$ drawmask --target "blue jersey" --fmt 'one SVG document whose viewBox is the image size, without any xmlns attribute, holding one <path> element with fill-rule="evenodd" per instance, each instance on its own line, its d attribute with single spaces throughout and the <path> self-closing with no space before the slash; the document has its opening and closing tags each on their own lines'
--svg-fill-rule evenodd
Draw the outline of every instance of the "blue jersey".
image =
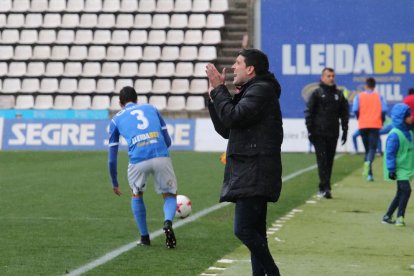
<svg viewBox="0 0 414 276">
<path fill-rule="evenodd" d="M 169 156 L 168 148 L 171 144 L 171 140 L 168 134 L 166 124 L 156 108 L 148 104 L 142 104 L 128 103 L 125 108 L 116 114 L 111 121 L 109 128 L 109 147 L 119 146 L 119 137 L 123 136 L 127 142 L 128 148 L 129 162 L 133 164 L 158 157 L 165 157 Z"/>
</svg>

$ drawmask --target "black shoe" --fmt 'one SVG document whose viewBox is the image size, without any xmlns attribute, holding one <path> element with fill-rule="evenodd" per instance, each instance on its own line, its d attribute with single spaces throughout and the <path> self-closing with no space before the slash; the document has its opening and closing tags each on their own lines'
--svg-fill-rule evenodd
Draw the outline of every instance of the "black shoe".
<svg viewBox="0 0 414 276">
<path fill-rule="evenodd" d="M 143 237 L 142 235 L 140 241 L 137 242 L 137 245 L 142 246 L 150 246 L 150 240 L 149 235 L 144 235 Z"/>
<path fill-rule="evenodd" d="M 332 195 L 330 191 L 325 191 L 323 197 L 327 199 L 332 199 Z"/>
<path fill-rule="evenodd" d="M 393 224 L 397 223 L 392 219 L 392 215 L 391 217 L 387 215 L 385 215 L 382 220 L 381 222 L 384 224 Z"/>
<path fill-rule="evenodd" d="M 163 230 L 166 236 L 166 247 L 171 249 L 176 247 L 176 240 L 172 226 L 172 222 L 170 220 L 166 220 L 164 223 L 164 225 Z"/>
</svg>

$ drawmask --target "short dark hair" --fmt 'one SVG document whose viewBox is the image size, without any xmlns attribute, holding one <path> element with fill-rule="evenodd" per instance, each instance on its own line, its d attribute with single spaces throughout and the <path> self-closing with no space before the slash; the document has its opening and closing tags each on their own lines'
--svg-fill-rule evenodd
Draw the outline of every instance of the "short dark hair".
<svg viewBox="0 0 414 276">
<path fill-rule="evenodd" d="M 326 67 L 322 70 L 322 74 L 326 71 L 334 73 L 336 71 L 334 69 L 329 67 Z"/>
<path fill-rule="evenodd" d="M 372 77 L 370 77 L 366 79 L 366 86 L 370 88 L 375 88 L 376 84 L 376 82 L 374 78 Z"/>
<path fill-rule="evenodd" d="M 129 86 L 124 86 L 120 91 L 119 99 L 121 104 L 124 105 L 129 102 L 137 103 L 137 94 L 134 88 Z"/>
<path fill-rule="evenodd" d="M 253 66 L 255 70 L 255 74 L 258 75 L 263 75 L 268 73 L 269 71 L 269 63 L 267 55 L 262 52 L 262 51 L 255 49 L 243 49 L 237 54 L 244 57 L 246 66 Z"/>
<path fill-rule="evenodd" d="M 414 88 L 409 88 L 408 93 L 408 95 L 414 94 Z"/>
</svg>

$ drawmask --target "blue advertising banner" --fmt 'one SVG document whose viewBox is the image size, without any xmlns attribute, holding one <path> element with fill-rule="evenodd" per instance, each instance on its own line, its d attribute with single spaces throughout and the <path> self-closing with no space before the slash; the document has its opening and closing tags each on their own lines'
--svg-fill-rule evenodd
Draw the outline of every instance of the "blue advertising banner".
<svg viewBox="0 0 414 276">
<path fill-rule="evenodd" d="M 362 1 L 358 0 L 261 0 L 261 40 L 262 50 L 267 53 L 270 61 L 271 70 L 280 81 L 282 88 L 281 105 L 284 118 L 303 118 L 303 112 L 308 95 L 318 84 L 321 72 L 324 67 L 334 68 L 337 74 L 336 81 L 351 103 L 355 94 L 362 90 L 366 77 L 374 77 L 378 83 L 376 89 L 380 92 L 390 106 L 402 100 L 410 87 L 414 87 L 413 75 L 414 71 L 414 0 L 366 0 Z"/>
<path fill-rule="evenodd" d="M 4 119 L 3 122 L 2 150 L 106 150 L 108 143 L 108 130 L 109 120 L 53 120 L 49 119 L 45 120 L 35 119 L 30 120 L 22 119 Z M 166 120 L 167 127 L 172 140 L 171 150 L 194 150 L 195 125 L 195 121 L 188 119 L 178 119 L 176 120 Z M 120 148 L 126 150 L 126 143 L 124 140 Z"/>
</svg>

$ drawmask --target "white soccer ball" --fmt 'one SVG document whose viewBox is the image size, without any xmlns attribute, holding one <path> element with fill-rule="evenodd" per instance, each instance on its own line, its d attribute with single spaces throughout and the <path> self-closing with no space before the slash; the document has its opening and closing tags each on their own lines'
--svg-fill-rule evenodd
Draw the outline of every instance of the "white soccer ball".
<svg viewBox="0 0 414 276">
<path fill-rule="evenodd" d="M 187 196 L 183 195 L 177 195 L 177 203 L 176 212 L 175 216 L 182 219 L 187 217 L 191 214 L 192 208 L 191 202 L 189 198 Z"/>
</svg>

